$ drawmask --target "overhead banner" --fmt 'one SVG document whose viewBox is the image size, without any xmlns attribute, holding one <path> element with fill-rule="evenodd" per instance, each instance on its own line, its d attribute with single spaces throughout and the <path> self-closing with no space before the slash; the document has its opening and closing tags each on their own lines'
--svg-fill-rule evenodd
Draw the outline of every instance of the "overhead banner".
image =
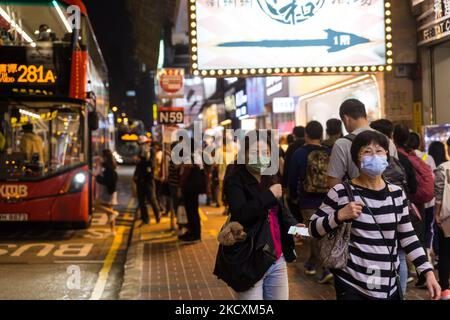
<svg viewBox="0 0 450 320">
<path fill-rule="evenodd" d="M 334 1 L 318 0 L 242 0 L 238 1 L 216 0 L 197 0 L 195 6 L 190 6 L 192 67 L 195 74 L 217 76 L 233 74 L 248 75 L 254 74 L 263 75 L 314 72 L 345 72 L 378 71 L 384 70 L 385 66 L 392 63 L 388 56 L 392 56 L 390 3 L 383 0 L 338 0 Z"/>
<path fill-rule="evenodd" d="M 163 69 L 159 69 L 157 74 L 158 90 L 158 97 L 161 99 L 165 99 L 184 98 L 184 92 L 185 78 L 184 80 L 185 73 L 183 68 L 167 68 Z"/>
</svg>

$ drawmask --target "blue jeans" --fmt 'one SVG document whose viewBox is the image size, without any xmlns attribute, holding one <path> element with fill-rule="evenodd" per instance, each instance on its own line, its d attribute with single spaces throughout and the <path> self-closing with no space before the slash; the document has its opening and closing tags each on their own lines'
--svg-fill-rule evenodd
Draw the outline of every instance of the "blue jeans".
<svg viewBox="0 0 450 320">
<path fill-rule="evenodd" d="M 287 272 L 287 268 L 286 261 L 282 255 L 269 269 L 260 281 L 255 284 L 254 287 L 244 292 L 237 293 L 237 300 L 288 300 L 289 298 L 288 276 Z"/>
<path fill-rule="evenodd" d="M 406 293 L 407 287 L 408 271 L 408 267 L 406 257 L 406 252 L 403 250 L 399 250 L 398 253 L 399 260 L 400 264 L 399 269 L 400 282 L 402 289 L 403 295 L 407 294 Z"/>
</svg>

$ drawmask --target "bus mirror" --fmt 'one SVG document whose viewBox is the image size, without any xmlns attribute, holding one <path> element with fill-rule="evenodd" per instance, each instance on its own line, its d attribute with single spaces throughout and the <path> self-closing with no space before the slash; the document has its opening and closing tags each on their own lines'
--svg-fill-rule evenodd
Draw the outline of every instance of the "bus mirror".
<svg viewBox="0 0 450 320">
<path fill-rule="evenodd" d="M 88 125 L 90 130 L 95 131 L 99 128 L 99 119 L 98 115 L 96 111 L 92 111 L 94 112 L 89 112 L 88 117 Z"/>
</svg>

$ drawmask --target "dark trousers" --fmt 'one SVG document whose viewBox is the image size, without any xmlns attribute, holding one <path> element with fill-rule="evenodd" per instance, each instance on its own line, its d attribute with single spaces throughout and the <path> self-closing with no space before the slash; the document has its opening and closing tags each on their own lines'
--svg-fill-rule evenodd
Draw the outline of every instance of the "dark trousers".
<svg viewBox="0 0 450 320">
<path fill-rule="evenodd" d="M 197 239 L 201 239 L 201 229 L 199 211 L 199 203 L 198 199 L 199 195 L 195 193 L 188 193 L 184 192 L 183 197 L 183 203 L 184 203 L 188 220 L 188 226 L 189 232 L 191 236 Z"/>
<path fill-rule="evenodd" d="M 445 238 L 444 232 L 439 228 L 439 247 L 440 249 L 438 270 L 439 274 L 439 282 L 441 286 L 442 290 L 446 290 L 450 289 L 449 287 L 450 267 L 450 237 Z"/>
<path fill-rule="evenodd" d="M 341 301 L 364 301 L 375 300 L 379 300 L 381 299 L 372 298 L 364 295 L 357 290 L 347 284 L 341 280 L 340 279 L 340 278 L 335 275 L 334 279 L 335 279 L 336 300 Z M 394 296 L 391 297 L 387 300 L 400 300 L 400 297 L 397 292 Z"/>
<path fill-rule="evenodd" d="M 141 213 L 141 217 L 142 221 L 148 223 L 149 221 L 149 217 L 147 205 L 147 202 L 150 202 L 153 212 L 157 221 L 159 221 L 159 210 L 155 194 L 155 186 L 153 181 L 149 182 L 137 183 L 137 187 L 138 205 Z"/>
</svg>

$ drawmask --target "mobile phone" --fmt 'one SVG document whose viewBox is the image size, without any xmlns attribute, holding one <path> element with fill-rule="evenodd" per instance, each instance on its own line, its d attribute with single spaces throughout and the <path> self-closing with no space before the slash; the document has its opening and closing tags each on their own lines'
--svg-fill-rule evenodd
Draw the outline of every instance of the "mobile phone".
<svg viewBox="0 0 450 320">
<path fill-rule="evenodd" d="M 310 237 L 309 231 L 308 228 L 304 227 L 301 227 L 291 226 L 289 230 L 288 234 L 293 235 L 300 235 L 306 237 Z"/>
</svg>

